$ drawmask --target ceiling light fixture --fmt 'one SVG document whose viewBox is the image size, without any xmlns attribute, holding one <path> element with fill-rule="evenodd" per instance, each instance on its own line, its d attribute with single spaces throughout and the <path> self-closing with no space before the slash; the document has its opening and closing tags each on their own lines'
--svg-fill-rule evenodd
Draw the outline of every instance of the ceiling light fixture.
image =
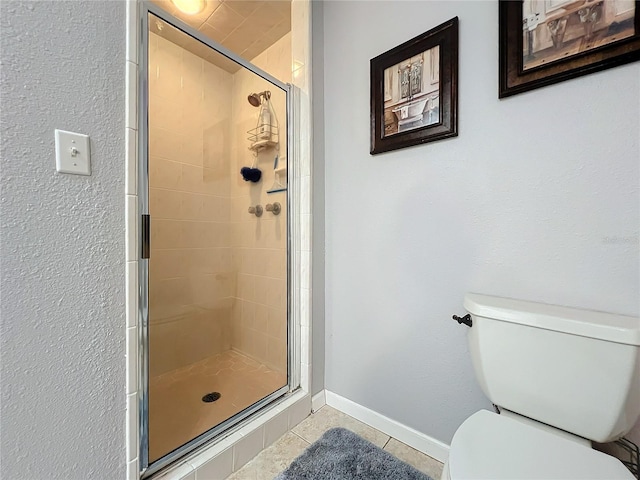
<svg viewBox="0 0 640 480">
<path fill-rule="evenodd" d="M 203 11 L 206 5 L 206 0 L 171 0 L 174 5 L 182 12 L 186 14 L 193 15 L 197 14 Z"/>
</svg>

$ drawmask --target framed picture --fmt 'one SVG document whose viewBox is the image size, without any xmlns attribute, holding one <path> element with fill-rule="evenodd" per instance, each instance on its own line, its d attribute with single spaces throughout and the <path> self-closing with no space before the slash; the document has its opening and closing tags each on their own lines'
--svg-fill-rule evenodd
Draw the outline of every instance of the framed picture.
<svg viewBox="0 0 640 480">
<path fill-rule="evenodd" d="M 370 60 L 371 78 L 371 155 L 450 137 L 457 136 L 457 87 L 458 65 L 458 17 L 455 18 Z"/>
<path fill-rule="evenodd" d="M 499 98 L 505 97 L 634 61 L 640 59 L 640 2 L 632 0 L 523 0 L 519 1 L 499 0 Z"/>
</svg>

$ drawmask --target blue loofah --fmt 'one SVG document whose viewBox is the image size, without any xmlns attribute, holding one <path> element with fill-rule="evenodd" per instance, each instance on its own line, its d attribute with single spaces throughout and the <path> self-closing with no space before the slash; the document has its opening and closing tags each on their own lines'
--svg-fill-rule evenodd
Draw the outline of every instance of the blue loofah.
<svg viewBox="0 0 640 480">
<path fill-rule="evenodd" d="M 260 169 L 247 167 L 242 167 L 240 172 L 243 177 L 244 181 L 250 181 L 256 183 L 260 181 L 262 173 Z"/>
</svg>

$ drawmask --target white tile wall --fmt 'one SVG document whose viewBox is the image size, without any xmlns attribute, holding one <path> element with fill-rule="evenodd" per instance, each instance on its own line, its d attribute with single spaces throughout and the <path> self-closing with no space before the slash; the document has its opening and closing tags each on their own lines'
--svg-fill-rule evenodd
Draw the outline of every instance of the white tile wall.
<svg viewBox="0 0 640 480">
<path fill-rule="evenodd" d="M 305 395 L 301 400 L 289 407 L 288 414 L 288 426 L 289 430 L 297 425 L 306 418 L 308 417 L 311 411 L 311 395 Z"/>
<path fill-rule="evenodd" d="M 126 264 L 126 288 L 125 292 L 126 312 L 126 324 L 127 328 L 133 327 L 137 325 L 138 315 L 138 263 L 134 261 L 128 261 Z"/>
<path fill-rule="evenodd" d="M 257 165 L 263 172 L 263 180 L 256 184 L 244 182 L 238 174 L 241 167 L 254 161 L 247 152 L 248 141 L 244 132 L 256 126 L 259 110 L 242 101 L 233 104 L 233 130 L 241 133 L 235 135 L 232 151 L 232 171 L 233 179 L 231 215 L 233 232 L 233 248 L 238 277 L 235 301 L 236 315 L 232 324 L 232 347 L 279 371 L 286 370 L 286 294 L 286 220 L 287 216 L 286 193 L 265 194 L 274 182 L 273 166 L 275 151 L 262 152 L 257 159 Z M 250 71 L 242 69 L 234 75 L 233 98 L 245 98 L 248 92 L 258 92 L 268 89 L 272 92 L 271 102 L 280 125 L 280 145 L 286 144 L 286 99 L 284 93 Z M 289 82 L 291 77 L 291 35 L 287 34 L 252 60 L 253 64 L 270 73 L 283 82 Z M 260 219 L 247 214 L 247 207 L 257 204 L 266 207 L 266 203 L 281 202 L 283 209 L 278 218 L 266 211 Z M 279 159 L 280 167 L 286 160 L 282 154 Z"/>
<path fill-rule="evenodd" d="M 137 458 L 127 463 L 127 479 L 133 479 L 138 478 L 139 466 L 138 460 Z"/>
<path fill-rule="evenodd" d="M 264 440 L 263 444 L 265 448 L 269 446 L 288 431 L 288 411 L 281 411 L 265 423 L 264 430 Z"/>
<path fill-rule="evenodd" d="M 311 290 L 307 288 L 300 288 L 300 308 L 301 326 L 305 327 L 304 326 L 308 327 L 310 325 L 311 317 L 310 319 L 311 303 Z"/>
<path fill-rule="evenodd" d="M 126 19 L 127 24 L 126 33 L 126 60 L 138 65 L 138 54 L 139 32 L 139 18 L 137 3 L 135 0 L 127 0 Z"/>
<path fill-rule="evenodd" d="M 157 68 L 151 71 L 149 89 L 149 152 L 149 212 L 152 217 L 149 299 L 150 307 L 150 352 L 161 352 L 150 359 L 150 379 L 230 349 L 231 345 L 231 315 L 236 279 L 231 260 L 230 210 L 231 202 L 229 187 L 231 176 L 229 151 L 219 146 L 231 144 L 231 134 L 228 127 L 231 119 L 233 76 L 190 52 L 159 36 L 151 33 L 149 42 L 155 44 L 149 55 L 149 63 Z M 204 335 L 208 342 L 198 342 Z"/>
<path fill-rule="evenodd" d="M 299 301 L 298 310 L 300 330 L 301 388 L 310 390 L 311 354 L 310 328 L 311 320 L 311 255 L 311 230 L 312 226 L 311 209 L 311 132 L 310 75 L 311 59 L 309 54 L 311 37 L 310 18 L 310 2 L 306 0 L 292 0 L 291 10 L 292 20 L 292 64 L 296 67 L 293 82 L 299 89 L 299 122 L 296 133 L 296 148 L 300 169 L 296 173 L 299 183 L 298 195 L 299 215 L 298 239 L 296 239 L 296 258 L 294 262 L 299 283 L 296 287 Z"/>
<path fill-rule="evenodd" d="M 137 74 L 138 68 L 137 64 L 127 61 L 126 66 L 126 74 L 127 88 L 125 94 L 126 109 L 125 112 L 125 128 L 137 129 L 137 115 L 138 93 L 138 78 Z"/>
<path fill-rule="evenodd" d="M 132 327 L 126 329 L 126 358 L 127 362 L 126 383 L 126 391 L 128 395 L 137 393 L 138 379 L 138 327 Z"/>
<path fill-rule="evenodd" d="M 188 463 L 184 463 L 172 468 L 165 473 L 156 478 L 156 480 L 195 480 L 196 476 L 196 473 L 192 466 Z"/>
<path fill-rule="evenodd" d="M 301 388 L 302 388 L 306 390 L 311 390 L 310 375 L 311 371 L 310 366 L 309 364 L 303 362 L 301 366 L 301 371 L 300 382 Z"/>
<path fill-rule="evenodd" d="M 126 249 L 126 261 L 137 261 L 138 257 L 138 248 L 139 244 L 138 231 L 138 200 L 137 196 L 131 195 L 126 195 L 125 199 L 125 211 L 126 233 L 126 239 L 125 243 Z"/>
<path fill-rule="evenodd" d="M 310 365 L 311 361 L 310 348 L 311 337 L 310 339 L 310 328 L 307 326 L 301 326 L 301 342 L 300 340 L 301 348 L 301 360 L 303 364 Z"/>
<path fill-rule="evenodd" d="M 306 0 L 293 0 L 291 8 L 292 22 L 292 64 L 297 67 L 293 80 L 295 85 L 299 88 L 299 122 L 297 136 L 298 153 L 300 169 L 299 173 L 300 239 L 297 246 L 300 250 L 296 265 L 300 280 L 300 311 L 301 335 L 300 356 L 302 364 L 301 369 L 301 385 L 305 388 L 310 388 L 310 365 L 311 359 L 310 344 L 310 316 L 311 308 L 310 304 L 311 274 L 311 228 L 312 224 L 311 211 L 311 123 L 310 84 L 311 60 L 309 53 L 311 35 L 310 22 L 310 3 Z"/>
<path fill-rule="evenodd" d="M 233 466 L 233 452 L 232 452 L 234 445 L 243 437 L 237 430 L 231 434 L 213 445 L 196 454 L 191 455 L 186 460 L 196 472 L 202 469 L 207 464 L 222 454 L 227 451 L 231 451 L 231 469 Z"/>
<path fill-rule="evenodd" d="M 137 379 L 139 368 L 137 360 L 137 350 L 138 338 L 137 334 L 138 300 L 138 246 L 137 171 L 138 167 L 137 156 L 138 65 L 139 21 L 138 4 L 136 0 L 127 0 L 126 12 L 127 29 L 126 36 L 126 58 L 125 129 L 125 231 L 126 287 L 125 293 L 126 311 L 126 390 L 125 388 L 127 416 L 125 445 L 127 462 L 127 480 L 137 480 L 139 476 L 138 410 Z"/>
<path fill-rule="evenodd" d="M 299 165 L 300 175 L 303 177 L 312 175 L 311 174 L 311 156 L 309 155 L 303 155 L 300 159 Z"/>
<path fill-rule="evenodd" d="M 300 252 L 300 270 L 301 288 L 306 289 L 311 288 L 311 259 L 310 252 L 304 250 Z"/>
<path fill-rule="evenodd" d="M 302 194 L 299 204 L 301 214 L 309 217 L 295 219 L 304 240 L 297 239 L 294 267 L 302 281 L 306 292 L 296 296 L 299 300 L 294 317 L 299 324 L 310 325 L 310 278 L 311 268 L 309 255 L 300 255 L 300 249 L 310 250 L 311 207 L 310 184 L 311 160 L 310 155 L 310 112 L 309 93 L 310 59 L 309 55 L 310 35 L 310 0 L 293 0 L 292 5 L 291 64 L 298 66 L 293 83 L 302 90 L 302 101 L 300 129 L 296 136 L 301 143 L 298 174 Z M 229 473 L 229 467 L 240 468 L 242 463 L 277 438 L 285 427 L 289 429 L 301 422 L 311 412 L 311 399 L 307 392 L 301 391 L 287 398 L 267 420 L 258 418 L 253 421 L 254 431 L 244 436 L 233 434 L 178 468 L 168 473 L 164 479 L 197 480 L 216 478 L 225 478 Z M 125 124 L 127 129 L 126 162 L 126 253 L 127 295 L 126 299 L 127 321 L 127 337 L 132 339 L 137 319 L 137 293 L 138 289 L 137 262 L 138 258 L 137 205 L 137 150 L 138 58 L 139 20 L 136 0 L 129 0 L 127 4 L 127 61 L 126 68 L 127 82 Z M 138 371 L 137 362 L 129 362 L 134 357 L 132 347 L 128 345 L 127 371 L 136 370 L 128 375 L 126 403 L 127 409 L 126 448 L 128 465 L 127 472 L 128 480 L 138 479 L 138 402 L 133 380 Z M 308 362 L 302 365 L 303 388 L 308 389 L 310 366 Z M 310 359 L 308 337 L 301 346 L 302 359 Z M 310 329 L 306 328 L 301 330 L 306 337 L 310 336 Z M 269 72 L 278 77 L 279 72 Z M 273 55 L 284 55 L 279 51 Z"/>
<path fill-rule="evenodd" d="M 239 469 L 255 456 L 263 449 L 264 433 L 264 425 L 258 428 L 253 430 L 242 436 L 242 438 L 233 446 L 233 463 L 234 471 Z"/>
<path fill-rule="evenodd" d="M 301 239 L 300 246 L 301 250 L 306 251 L 311 251 L 312 245 L 312 235 L 311 214 L 301 214 L 301 228 L 300 233 Z"/>
<path fill-rule="evenodd" d="M 305 176 L 300 178 L 300 213 L 304 215 L 305 214 L 311 214 L 310 205 L 311 196 L 310 193 L 310 176 Z"/>
<path fill-rule="evenodd" d="M 224 479 L 233 473 L 233 448 L 229 447 L 217 455 L 209 461 L 201 465 L 195 472 L 195 480 L 213 480 Z"/>
<path fill-rule="evenodd" d="M 127 396 L 126 406 L 127 410 L 126 441 L 126 456 L 127 462 L 129 462 L 136 459 L 138 455 L 138 407 L 137 394 L 134 393 Z"/>
<path fill-rule="evenodd" d="M 136 162 L 131 162 L 127 161 L 125 176 L 125 193 L 129 195 L 137 195 L 137 168 L 138 166 Z M 131 128 L 126 128 L 126 135 L 125 139 L 126 143 L 125 147 L 126 149 L 126 159 L 132 158 L 135 159 L 137 155 L 137 131 Z"/>
</svg>

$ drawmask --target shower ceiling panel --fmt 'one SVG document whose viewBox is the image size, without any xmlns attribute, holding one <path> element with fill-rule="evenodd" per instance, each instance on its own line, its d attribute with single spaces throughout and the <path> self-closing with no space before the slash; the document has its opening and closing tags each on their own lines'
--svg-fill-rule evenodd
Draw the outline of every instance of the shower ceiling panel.
<svg viewBox="0 0 640 480">
<path fill-rule="evenodd" d="M 193 15 L 183 13 L 169 0 L 152 0 L 158 5 L 171 14 L 210 38 L 247 60 L 251 60 L 261 53 L 291 30 L 291 0 L 265 0 L 257 1 L 235 0 L 207 0 L 203 11 Z M 184 35 L 171 39 L 171 28 L 162 28 L 162 23 L 150 26 L 152 31 L 184 47 L 184 48 L 231 73 L 235 73 L 240 67 L 235 63 L 211 54 L 210 50 L 195 40 L 184 44 Z"/>
</svg>

